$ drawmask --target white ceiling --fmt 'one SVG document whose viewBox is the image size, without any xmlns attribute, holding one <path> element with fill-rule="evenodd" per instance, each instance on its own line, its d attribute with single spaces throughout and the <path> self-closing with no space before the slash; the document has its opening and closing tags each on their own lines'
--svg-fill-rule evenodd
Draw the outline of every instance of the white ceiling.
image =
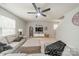
<svg viewBox="0 0 79 59">
<path fill-rule="evenodd" d="M 68 12 L 79 6 L 79 4 L 76 3 L 72 4 L 74 3 L 70 4 L 66 3 L 68 4 L 64 3 L 66 4 L 62 3 L 64 4 L 58 3 L 59 4 L 51 3 L 36 3 L 37 6 L 42 8 L 40 9 L 43 10 L 47 8 L 51 8 L 51 10 L 47 12 L 44 13 L 48 16 L 47 17 L 39 16 L 38 18 L 34 17 L 37 15 L 33 14 L 35 15 L 31 14 L 33 15 L 29 14 L 27 14 L 27 12 L 34 11 L 35 11 L 35 10 L 32 4 L 30 3 L 1 3 L 0 5 L 9 11 L 18 16 L 22 18 L 27 21 L 34 20 L 38 20 L 36 19 L 41 20 L 53 20 L 57 19 L 61 17 Z"/>
</svg>

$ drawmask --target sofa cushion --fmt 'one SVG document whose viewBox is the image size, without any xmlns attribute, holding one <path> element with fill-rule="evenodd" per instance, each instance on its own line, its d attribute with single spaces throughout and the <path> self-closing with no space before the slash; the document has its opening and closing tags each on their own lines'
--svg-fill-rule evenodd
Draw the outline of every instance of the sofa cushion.
<svg viewBox="0 0 79 59">
<path fill-rule="evenodd" d="M 18 37 L 14 35 L 8 35 L 10 36 L 6 36 L 6 41 L 7 39 L 8 44 L 12 43 L 13 41 L 14 40 Z"/>
<path fill-rule="evenodd" d="M 0 42 L 8 44 L 8 43 L 5 37 L 0 36 Z"/>
<path fill-rule="evenodd" d="M 13 43 L 8 44 L 14 48 L 15 47 L 16 47 L 17 44 L 18 46 L 19 42 L 11 42 Z"/>
<path fill-rule="evenodd" d="M 12 41 L 14 42 L 19 42 L 24 38 L 22 37 L 19 37 L 15 38 L 16 39 Z"/>
</svg>

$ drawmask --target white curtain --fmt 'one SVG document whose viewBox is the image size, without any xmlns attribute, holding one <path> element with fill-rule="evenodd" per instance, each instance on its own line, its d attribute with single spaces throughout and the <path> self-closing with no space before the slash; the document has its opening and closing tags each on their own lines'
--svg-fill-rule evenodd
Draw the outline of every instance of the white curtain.
<svg viewBox="0 0 79 59">
<path fill-rule="evenodd" d="M 15 34 L 15 27 L 16 23 L 15 20 L 11 19 L 7 17 L 3 16 L 0 15 L 0 35 L 4 36 L 9 35 Z"/>
</svg>

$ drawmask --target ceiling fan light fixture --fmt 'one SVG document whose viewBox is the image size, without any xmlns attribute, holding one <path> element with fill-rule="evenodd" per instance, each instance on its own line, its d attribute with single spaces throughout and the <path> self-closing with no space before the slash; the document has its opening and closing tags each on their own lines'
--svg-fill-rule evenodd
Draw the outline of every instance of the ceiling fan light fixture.
<svg viewBox="0 0 79 59">
<path fill-rule="evenodd" d="M 27 12 L 30 14 L 36 14 L 36 19 L 37 17 L 42 15 L 43 16 L 45 17 L 48 16 L 43 13 L 51 10 L 49 9 L 51 8 L 48 8 L 43 10 L 42 11 L 40 7 L 37 7 L 35 3 L 32 3 L 33 7 L 35 8 L 36 12 Z"/>
<path fill-rule="evenodd" d="M 42 14 L 38 13 L 37 12 L 37 16 L 40 16 Z"/>
</svg>

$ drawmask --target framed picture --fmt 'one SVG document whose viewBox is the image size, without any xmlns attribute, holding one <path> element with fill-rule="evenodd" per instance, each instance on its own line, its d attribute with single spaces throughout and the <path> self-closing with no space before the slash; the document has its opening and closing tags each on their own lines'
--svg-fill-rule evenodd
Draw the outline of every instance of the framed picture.
<svg viewBox="0 0 79 59">
<path fill-rule="evenodd" d="M 72 23 L 77 26 L 79 26 L 79 12 L 78 12 L 73 16 L 72 21 Z"/>
</svg>

